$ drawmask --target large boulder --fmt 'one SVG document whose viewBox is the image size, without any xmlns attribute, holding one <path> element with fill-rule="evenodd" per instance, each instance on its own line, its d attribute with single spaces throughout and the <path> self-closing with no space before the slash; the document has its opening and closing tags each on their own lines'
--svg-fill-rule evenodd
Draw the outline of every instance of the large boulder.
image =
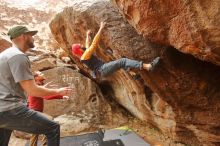
<svg viewBox="0 0 220 146">
<path fill-rule="evenodd" d="M 62 12 L 56 15 L 50 24 L 51 30 L 54 35 L 55 39 L 60 43 L 61 47 L 65 50 L 71 55 L 70 47 L 74 43 L 79 43 L 83 44 L 85 41 L 85 36 L 87 29 L 91 29 L 94 34 L 98 29 L 101 21 L 107 21 L 107 26 L 103 32 L 102 39 L 100 43 L 100 48 L 97 49 L 97 53 L 103 60 L 108 61 L 112 60 L 116 58 L 120 58 L 123 56 L 127 56 L 132 59 L 140 59 L 143 61 L 147 61 L 151 60 L 160 53 L 160 47 L 147 41 L 135 32 L 135 31 L 123 18 L 118 12 L 118 11 L 110 2 L 106 1 L 97 0 L 95 1 L 75 1 L 72 7 L 68 7 Z M 131 75 L 126 72 L 122 70 L 122 71 L 116 73 L 109 78 L 107 78 L 105 83 L 102 86 L 106 92 L 110 92 L 112 87 L 115 99 L 132 113 L 138 117 L 143 120 L 154 122 L 150 116 L 154 116 L 151 112 L 150 107 L 146 98 L 145 92 L 145 88 L 141 82 L 137 82 L 132 79 Z M 73 59 L 79 67 L 79 68 L 88 74 L 91 72 L 79 61 L 79 59 L 72 56 Z M 108 49 L 112 54 L 106 51 Z M 151 48 L 154 47 L 154 50 Z M 110 85 L 110 88 L 107 86 Z M 162 100 L 159 102 L 163 102 Z"/>
<path fill-rule="evenodd" d="M 85 43 L 85 34 L 88 28 L 94 33 L 98 30 L 101 21 L 107 21 L 107 26 L 103 32 L 102 39 L 100 43 L 100 48 L 97 49 L 97 55 L 106 61 L 108 61 L 126 56 L 132 59 L 137 59 L 148 62 L 159 54 L 163 48 L 157 45 L 147 41 L 135 32 L 135 30 L 123 19 L 122 15 L 119 14 L 117 9 L 107 1 L 102 1 L 75 1 L 72 7 L 65 8 L 63 12 L 56 15 L 50 24 L 51 30 L 55 38 L 60 44 L 62 48 L 71 55 L 70 47 L 74 43 Z M 141 119 L 157 126 L 156 121 L 164 121 L 160 122 L 161 128 L 166 131 L 169 128 L 166 123 L 170 123 L 174 126 L 173 116 L 172 110 L 166 102 L 157 96 L 153 96 L 153 101 L 157 103 L 157 108 L 158 115 L 162 114 L 169 115 L 165 120 L 162 116 L 155 116 L 155 113 L 151 111 L 151 106 L 147 100 L 146 91 L 149 88 L 143 82 L 135 81 L 128 72 L 121 70 L 105 80 L 100 85 L 103 91 L 109 93 L 122 105 L 126 108 L 134 115 Z M 83 65 L 82 65 L 78 59 L 72 56 L 72 58 L 81 70 L 89 75 L 90 71 Z M 110 50 L 111 53 L 107 52 L 106 49 Z M 167 108 L 171 110 L 166 111 Z"/>
<path fill-rule="evenodd" d="M 220 2 L 219 0 L 168 0 L 164 1 L 160 0 L 155 1 L 149 0 L 112 0 L 118 7 L 132 26 L 141 34 L 146 38 L 157 43 L 172 46 L 182 52 L 190 54 L 202 60 L 208 61 L 218 65 L 220 65 Z"/>
<path fill-rule="evenodd" d="M 200 144 L 217 145 L 220 141 L 219 135 L 220 105 L 219 97 L 220 93 L 220 80 L 218 77 L 220 73 L 220 68 L 212 64 L 197 60 L 190 55 L 181 54 L 173 48 L 169 48 L 158 45 L 147 40 L 137 33 L 128 23 L 119 12 L 109 1 L 99 0 L 92 1 L 86 0 L 81 1 L 73 1 L 73 5 L 65 9 L 54 17 L 49 25 L 55 38 L 62 48 L 71 55 L 70 47 L 74 43 L 84 43 L 87 29 L 91 29 L 94 34 L 97 30 L 101 21 L 107 21 L 106 29 L 104 29 L 99 48 L 97 49 L 96 54 L 106 62 L 123 57 L 140 60 L 148 62 L 158 55 L 163 59 L 153 72 L 141 71 L 134 71 L 142 77 L 138 80 L 134 80 L 129 72 L 122 70 L 115 73 L 99 84 L 103 92 L 108 92 L 122 105 L 129 111 L 138 118 L 155 126 L 175 141 L 180 141 L 180 143 L 202 145 Z M 71 56 L 81 71 L 89 75 L 90 71 L 75 57 Z M 105 50 L 110 50 L 111 53 Z"/>
</svg>

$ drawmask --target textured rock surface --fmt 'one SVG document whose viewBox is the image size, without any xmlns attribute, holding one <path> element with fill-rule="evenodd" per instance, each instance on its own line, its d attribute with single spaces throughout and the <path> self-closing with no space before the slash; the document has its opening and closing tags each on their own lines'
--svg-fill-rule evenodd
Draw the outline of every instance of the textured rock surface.
<svg viewBox="0 0 220 146">
<path fill-rule="evenodd" d="M 162 60 L 158 67 L 153 72 L 137 71 L 141 76 L 141 80 L 133 80 L 129 72 L 119 71 L 100 84 L 103 91 L 109 93 L 122 105 L 132 113 L 142 120 L 152 124 L 175 141 L 179 141 L 186 144 L 199 145 L 205 144 L 210 145 L 218 145 L 220 141 L 219 135 L 220 105 L 219 97 L 220 93 L 220 80 L 218 77 L 220 73 L 220 68 L 211 64 L 197 60 L 190 55 L 184 55 L 172 48 L 166 48 L 152 43 L 138 35 L 132 27 L 124 20 L 117 10 L 107 1 L 99 1 L 101 0 L 91 1 L 74 1 L 73 6 L 67 8 L 62 12 L 56 15 L 50 24 L 51 30 L 55 38 L 62 48 L 68 52 L 72 43 L 84 43 L 86 30 L 90 29 L 94 32 L 96 32 L 101 21 L 108 22 L 102 36 L 100 47 L 96 53 L 99 57 L 106 61 L 119 58 L 123 56 L 134 59 L 148 61 L 158 55 L 162 56 Z M 88 71 L 77 59 L 71 56 L 81 70 L 88 73 Z M 169 45 L 168 41 L 161 41 L 158 39 L 152 39 L 156 42 Z M 112 54 L 106 53 L 106 48 L 112 50 Z M 166 24 L 162 18 L 160 24 Z M 160 28 L 154 32 L 160 34 Z M 179 33 L 177 29 L 172 31 Z"/>
<path fill-rule="evenodd" d="M 53 81 L 55 85 L 61 86 L 70 86 L 75 90 L 69 95 L 71 100 L 57 100 L 45 101 L 45 105 L 44 112 L 55 117 L 62 115 L 64 115 L 55 119 L 57 121 L 61 124 L 61 135 L 63 136 L 72 135 L 83 131 L 93 127 L 97 127 L 111 121 L 107 121 L 109 115 L 107 111 L 111 112 L 111 108 L 107 101 L 104 99 L 102 94 L 98 86 L 92 81 L 79 73 L 75 70 L 70 69 L 68 68 L 63 67 L 57 68 L 47 70 L 43 72 L 47 77 L 46 82 Z M 76 124 L 78 128 L 73 128 Z M 74 126 L 71 128 L 70 125 Z"/>
<path fill-rule="evenodd" d="M 220 65 L 220 2 L 219 0 L 165 0 L 167 1 L 160 0 L 156 1 L 150 0 L 111 0 L 115 2 L 126 18 L 132 26 L 134 26 L 136 30 L 146 38 L 151 40 L 155 42 L 167 45 L 172 46 L 182 52 L 186 53 L 191 54 L 200 59 L 208 61 L 218 65 Z"/>
<path fill-rule="evenodd" d="M 53 84 L 60 86 L 69 86 L 73 88 L 74 90 L 70 95 L 70 100 L 56 100 L 46 101 L 45 104 L 45 112 L 53 116 L 57 116 L 69 113 L 70 114 L 74 114 L 71 112 L 81 112 L 84 110 L 90 110 L 91 114 L 95 112 L 98 116 L 98 110 L 102 115 L 102 110 L 104 110 L 108 109 L 108 105 L 106 104 L 105 106 L 104 98 L 97 85 L 88 78 L 85 77 L 79 73 L 75 70 L 75 71 L 69 68 L 63 67 L 59 67 L 61 68 L 56 68 L 47 70 L 43 72 L 47 78 L 45 82 L 48 82 L 53 81 Z M 101 105 L 103 105 L 103 108 L 101 108 Z"/>
<path fill-rule="evenodd" d="M 196 60 L 192 56 L 184 55 L 172 49 L 169 49 L 165 52 L 163 61 L 160 68 L 152 75 L 148 76 L 144 76 L 145 81 L 149 82 L 150 86 L 153 90 L 159 94 L 159 96 L 170 104 L 175 114 L 176 126 L 174 130 L 171 135 L 176 139 L 177 138 L 185 143 L 197 145 L 205 144 L 212 145 L 218 145 L 220 140 L 219 137 L 219 128 L 220 123 L 218 122 L 220 117 L 219 111 L 220 107 L 219 94 L 220 96 L 220 89 L 218 75 L 220 72 L 220 68 L 212 64 Z"/>
</svg>

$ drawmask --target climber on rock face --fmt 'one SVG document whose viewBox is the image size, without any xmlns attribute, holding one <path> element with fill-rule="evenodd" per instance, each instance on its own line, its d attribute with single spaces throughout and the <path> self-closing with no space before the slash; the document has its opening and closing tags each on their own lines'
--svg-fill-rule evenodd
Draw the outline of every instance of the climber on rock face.
<svg viewBox="0 0 220 146">
<path fill-rule="evenodd" d="M 125 69 L 135 68 L 139 69 L 143 69 L 149 71 L 153 70 L 154 68 L 158 63 L 160 59 L 160 57 L 156 57 L 151 63 L 144 63 L 141 61 L 132 60 L 127 58 L 123 58 L 113 61 L 111 61 L 107 63 L 105 63 L 95 55 L 93 55 L 93 54 L 98 46 L 98 44 L 100 40 L 102 31 L 105 25 L 105 22 L 101 22 L 100 27 L 96 35 L 95 36 L 91 45 L 90 44 L 91 37 L 90 36 L 90 31 L 87 31 L 86 42 L 85 46 L 85 50 L 84 52 L 84 47 L 80 44 L 73 44 L 72 47 L 72 54 L 77 57 L 80 58 L 80 61 L 85 64 L 93 71 L 94 75 L 94 77 L 100 76 L 103 77 L 110 75 L 116 71 L 122 68 Z"/>
</svg>

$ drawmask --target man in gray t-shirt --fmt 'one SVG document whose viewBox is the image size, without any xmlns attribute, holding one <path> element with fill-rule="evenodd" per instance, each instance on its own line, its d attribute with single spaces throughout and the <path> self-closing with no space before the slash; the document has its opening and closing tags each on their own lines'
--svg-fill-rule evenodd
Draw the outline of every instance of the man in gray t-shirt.
<svg viewBox="0 0 220 146">
<path fill-rule="evenodd" d="M 33 96 L 39 97 L 51 95 L 67 95 L 71 89 L 67 87 L 65 88 L 51 89 L 36 85 L 31 72 L 30 67 L 30 62 L 28 58 L 24 53 L 29 49 L 34 47 L 34 42 L 33 37 L 38 31 L 29 31 L 26 27 L 22 26 L 16 26 L 9 30 L 8 34 L 10 38 L 14 44 L 14 47 L 9 48 L 0 53 L 0 146 L 7 146 L 9 141 L 12 130 L 18 130 L 30 133 L 37 134 L 46 134 L 48 141 L 48 146 L 59 146 L 60 132 L 60 125 L 48 119 L 39 113 L 32 110 L 29 110 L 26 106 L 26 94 Z"/>
<path fill-rule="evenodd" d="M 20 106 L 24 105 L 26 98 L 24 91 L 19 83 L 20 81 L 33 79 L 32 72 L 31 74 L 30 67 L 30 63 L 27 56 L 17 48 L 16 47 L 12 47 L 7 49 L 0 54 L 0 70 L 1 68 L 0 75 L 0 112 L 2 112 L 10 110 Z"/>
</svg>

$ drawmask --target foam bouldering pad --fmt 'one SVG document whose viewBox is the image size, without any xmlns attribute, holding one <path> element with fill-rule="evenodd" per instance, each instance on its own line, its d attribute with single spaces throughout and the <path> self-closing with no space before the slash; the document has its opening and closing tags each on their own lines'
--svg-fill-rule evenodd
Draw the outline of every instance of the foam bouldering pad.
<svg viewBox="0 0 220 146">
<path fill-rule="evenodd" d="M 125 146 L 150 146 L 150 144 L 143 140 L 143 139 L 130 129 L 118 128 L 119 129 L 114 129 L 106 130 L 104 135 L 104 139 L 102 140 L 107 141 L 114 139 L 118 139 L 121 140 L 124 145 Z M 117 146 L 116 144 L 115 146 Z"/>
<path fill-rule="evenodd" d="M 134 132 L 132 130 L 128 129 L 118 128 L 119 129 L 114 129 L 106 130 L 102 133 L 101 131 L 97 132 L 85 134 L 67 137 L 64 137 L 60 139 L 60 146 L 149 146 L 151 145 L 146 142 Z M 40 140 L 38 143 L 38 146 L 41 146 Z M 28 143 L 24 146 L 29 146 L 29 142 L 26 142 Z"/>
</svg>

